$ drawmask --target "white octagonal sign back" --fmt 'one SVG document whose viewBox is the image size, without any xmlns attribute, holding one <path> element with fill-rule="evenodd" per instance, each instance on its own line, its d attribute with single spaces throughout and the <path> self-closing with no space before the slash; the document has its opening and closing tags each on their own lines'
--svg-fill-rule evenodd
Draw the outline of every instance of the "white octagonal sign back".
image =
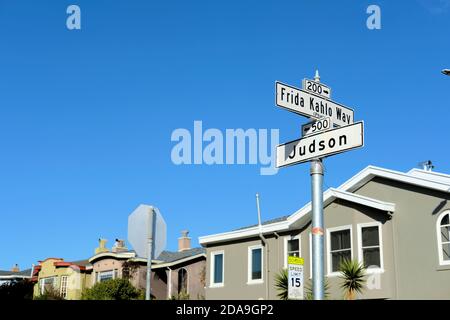
<svg viewBox="0 0 450 320">
<path fill-rule="evenodd" d="M 166 244 L 166 224 L 159 210 L 155 207 L 147 205 L 139 205 L 130 215 L 128 219 L 128 240 L 139 257 L 148 258 L 148 240 L 151 236 L 153 239 L 153 253 L 150 258 L 156 259 L 165 248 Z"/>
</svg>

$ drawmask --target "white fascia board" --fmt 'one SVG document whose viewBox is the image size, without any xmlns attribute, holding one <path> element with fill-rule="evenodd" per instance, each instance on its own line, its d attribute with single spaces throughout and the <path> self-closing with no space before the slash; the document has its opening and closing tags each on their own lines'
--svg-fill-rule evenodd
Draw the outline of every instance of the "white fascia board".
<svg viewBox="0 0 450 320">
<path fill-rule="evenodd" d="M 418 186 L 444 192 L 450 192 L 450 186 L 446 184 L 412 176 L 408 174 L 400 172 L 382 168 L 371 166 L 369 166 L 364 169 L 341 185 L 338 189 L 341 190 L 351 192 L 355 191 L 356 189 L 364 184 L 371 179 L 376 176 Z"/>
<path fill-rule="evenodd" d="M 450 186 L 450 175 L 442 173 L 432 171 L 428 171 L 421 169 L 414 168 L 408 172 L 408 175 L 425 179 L 440 183 L 446 184 Z"/>
<path fill-rule="evenodd" d="M 288 228 L 288 221 L 281 221 L 283 222 L 278 222 L 270 224 L 243 229 L 239 230 L 217 234 L 199 237 L 199 244 L 203 246 L 205 245 L 229 240 L 233 240 L 257 236 L 261 233 L 266 234 L 281 231 Z"/>
<path fill-rule="evenodd" d="M 31 278 L 31 276 L 19 275 L 2 275 L 1 277 L 0 275 L 0 280 L 18 279 L 20 278 L 21 279 L 26 279 Z"/>
<path fill-rule="evenodd" d="M 119 253 L 111 252 L 102 252 L 91 257 L 88 261 L 91 262 L 95 260 L 107 257 L 119 259 L 122 258 L 132 258 L 136 256 L 137 255 L 133 252 L 117 252 Z"/>
<path fill-rule="evenodd" d="M 332 188 L 330 190 L 332 195 L 337 198 L 360 204 L 365 206 L 374 208 L 382 211 L 393 212 L 395 211 L 395 204 L 359 195 Z"/>
</svg>

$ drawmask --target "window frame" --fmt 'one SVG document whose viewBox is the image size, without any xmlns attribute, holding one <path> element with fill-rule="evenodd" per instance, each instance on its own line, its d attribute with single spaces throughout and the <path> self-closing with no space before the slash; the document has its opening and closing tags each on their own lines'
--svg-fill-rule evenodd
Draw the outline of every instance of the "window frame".
<svg viewBox="0 0 450 320">
<path fill-rule="evenodd" d="M 247 284 L 249 285 L 256 284 L 260 284 L 264 282 L 264 248 L 260 243 L 259 245 L 249 246 L 248 249 L 248 271 L 247 276 L 248 274 L 247 280 Z M 260 249 L 261 251 L 261 279 L 252 279 L 253 260 L 253 256 L 252 254 L 253 250 L 257 250 Z"/>
<path fill-rule="evenodd" d="M 220 250 L 218 251 L 214 251 L 210 253 L 211 260 L 210 265 L 210 288 L 214 288 L 223 287 L 225 283 L 225 257 L 224 250 Z M 222 255 L 222 282 L 218 283 L 214 283 L 215 261 L 215 256 L 218 255 Z"/>
<path fill-rule="evenodd" d="M 67 299 L 68 293 L 68 282 L 69 276 L 65 275 L 63 276 L 61 276 L 60 285 L 60 295 L 65 299 Z"/>
<path fill-rule="evenodd" d="M 177 274 L 177 286 L 178 284 L 177 290 L 179 295 L 181 292 L 179 285 L 180 285 L 179 280 L 179 273 L 183 270 L 184 270 L 186 279 L 186 293 L 189 294 L 189 273 L 187 269 L 188 268 L 182 267 L 183 268 L 179 268 Z"/>
<path fill-rule="evenodd" d="M 112 275 L 112 277 L 110 279 L 102 280 L 105 281 L 112 279 L 115 279 L 115 269 L 111 269 L 111 270 L 98 271 L 97 273 L 97 277 L 96 281 L 97 283 L 102 282 L 101 278 L 102 274 L 111 273 Z"/>
<path fill-rule="evenodd" d="M 47 277 L 41 278 L 39 279 L 40 285 L 40 293 L 42 296 L 45 292 L 45 280 L 52 279 L 53 281 L 52 285 L 53 289 L 57 289 L 57 283 L 56 285 L 57 280 L 57 276 L 49 276 Z"/>
<path fill-rule="evenodd" d="M 284 268 L 287 268 L 288 248 L 288 241 L 293 240 L 298 240 L 299 244 L 299 257 L 302 257 L 301 238 L 301 234 L 299 234 L 295 236 L 285 236 L 284 239 Z"/>
<path fill-rule="evenodd" d="M 446 215 L 449 215 L 449 223 L 450 221 L 450 210 L 444 210 L 444 211 L 440 213 L 437 219 L 436 224 L 436 230 L 438 249 L 438 253 L 439 265 L 442 266 L 446 266 L 450 265 L 450 259 L 448 260 L 444 260 L 443 253 L 443 244 L 441 236 L 441 222 Z"/>
<path fill-rule="evenodd" d="M 340 231 L 349 230 L 350 232 L 350 256 L 352 260 L 354 259 L 353 240 L 353 230 L 352 225 L 345 225 L 343 226 L 335 227 L 326 229 L 326 242 L 327 264 L 327 276 L 330 277 L 335 277 L 340 275 L 340 271 L 332 271 L 331 246 L 331 233 L 337 232 Z"/>
<path fill-rule="evenodd" d="M 363 257 L 362 230 L 363 228 L 372 227 L 378 227 L 379 245 L 378 244 L 379 249 L 380 259 L 380 268 L 371 268 L 365 269 L 366 274 L 380 273 L 384 273 L 384 268 L 383 249 L 382 228 L 382 224 L 376 221 L 375 222 L 363 223 L 357 224 L 357 235 L 358 239 L 357 243 L 358 249 L 358 261 L 363 264 Z M 376 246 L 371 246 L 374 247 Z"/>
</svg>

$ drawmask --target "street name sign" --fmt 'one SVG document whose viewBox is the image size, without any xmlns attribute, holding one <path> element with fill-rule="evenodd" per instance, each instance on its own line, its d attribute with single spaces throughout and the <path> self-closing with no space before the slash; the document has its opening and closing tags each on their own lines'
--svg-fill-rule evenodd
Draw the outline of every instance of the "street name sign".
<svg viewBox="0 0 450 320">
<path fill-rule="evenodd" d="M 304 275 L 303 271 L 304 263 L 304 259 L 299 257 L 289 256 L 288 259 L 288 299 L 295 300 L 300 300 L 304 299 Z"/>
<path fill-rule="evenodd" d="M 303 90 L 305 90 L 319 95 L 324 97 L 328 99 L 331 99 L 331 88 L 323 84 L 313 80 L 308 79 L 304 79 L 302 83 L 303 85 Z"/>
<path fill-rule="evenodd" d="M 321 118 L 323 119 L 316 120 L 303 125 L 302 126 L 302 137 L 305 137 L 315 133 L 326 131 L 332 128 L 331 118 Z"/>
<path fill-rule="evenodd" d="M 276 105 L 290 111 L 309 118 L 318 119 L 325 117 L 330 117 L 333 123 L 338 126 L 344 126 L 352 124 L 354 121 L 354 111 L 347 107 L 312 93 L 287 85 L 277 81 L 276 84 Z"/>
<path fill-rule="evenodd" d="M 277 146 L 276 153 L 277 154 L 276 163 L 276 168 L 284 167 L 308 161 L 325 157 L 364 146 L 364 127 L 363 122 L 357 122 L 357 123 L 350 125 L 315 134 L 290 142 Z"/>
</svg>

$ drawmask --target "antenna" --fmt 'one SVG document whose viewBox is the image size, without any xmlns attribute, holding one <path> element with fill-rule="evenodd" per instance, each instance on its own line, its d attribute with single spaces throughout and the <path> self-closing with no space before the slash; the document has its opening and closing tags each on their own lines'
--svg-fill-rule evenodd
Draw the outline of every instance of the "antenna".
<svg viewBox="0 0 450 320">
<path fill-rule="evenodd" d="M 259 195 L 260 194 L 256 193 L 256 202 L 257 208 L 258 220 L 258 224 L 261 228 L 261 217 L 260 208 Z"/>
<path fill-rule="evenodd" d="M 432 162 L 431 160 L 427 160 L 429 161 L 420 162 L 418 165 L 422 167 L 422 169 L 426 171 L 430 171 L 431 172 L 435 167 Z"/>
</svg>

